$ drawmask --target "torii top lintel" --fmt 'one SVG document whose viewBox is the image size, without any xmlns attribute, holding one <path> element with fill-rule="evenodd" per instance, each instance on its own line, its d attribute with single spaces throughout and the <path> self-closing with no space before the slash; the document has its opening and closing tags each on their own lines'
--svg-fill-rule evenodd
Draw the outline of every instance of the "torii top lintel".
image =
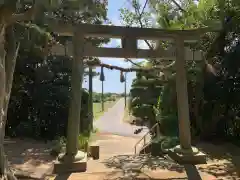
<svg viewBox="0 0 240 180">
<path fill-rule="evenodd" d="M 152 28 L 125 27 L 119 26 L 100 25 L 82 24 L 73 25 L 64 23 L 57 21 L 53 20 L 48 22 L 48 24 L 52 30 L 56 33 L 61 36 L 79 36 L 73 38 L 75 39 L 81 37 L 98 37 L 113 38 L 117 38 L 121 39 L 122 48 L 95 47 L 88 43 L 81 45 L 80 44 L 76 45 L 75 44 L 76 48 L 83 47 L 83 56 L 103 57 L 120 58 L 158 58 L 172 60 L 176 60 L 176 47 L 172 47 L 167 49 L 160 48 L 156 49 L 139 49 L 137 46 L 137 40 L 162 40 L 164 39 L 176 41 L 177 40 L 188 42 L 195 42 L 199 39 L 201 35 L 207 32 L 216 32 L 220 29 L 212 28 L 202 28 L 190 30 L 168 30 Z M 182 47 L 182 51 L 184 51 L 186 60 L 193 60 L 193 56 L 193 54 L 189 48 Z M 200 57 L 195 59 L 202 60 L 202 56 L 200 52 L 196 55 L 194 57 Z M 69 46 L 70 54 L 72 53 L 71 46 Z M 56 53 L 60 50 L 57 48 Z"/>
<path fill-rule="evenodd" d="M 76 32 L 85 36 L 90 37 L 99 37 L 114 38 L 118 38 L 129 37 L 137 39 L 154 40 L 165 38 L 167 38 L 172 39 L 180 36 L 181 37 L 186 40 L 196 40 L 200 37 L 199 36 L 207 32 L 215 32 L 219 31 L 219 29 L 213 28 L 202 28 L 190 30 L 168 30 L 153 28 L 148 28 L 128 27 L 118 26 L 102 25 L 82 24 L 74 25 L 52 21 L 48 23 L 51 29 L 55 32 L 61 36 L 73 36 L 75 31 Z"/>
</svg>

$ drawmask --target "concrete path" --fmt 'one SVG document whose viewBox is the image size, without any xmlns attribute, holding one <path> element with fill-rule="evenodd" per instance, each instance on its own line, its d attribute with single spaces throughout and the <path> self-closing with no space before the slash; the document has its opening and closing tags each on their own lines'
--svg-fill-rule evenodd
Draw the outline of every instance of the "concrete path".
<svg viewBox="0 0 240 180">
<path fill-rule="evenodd" d="M 144 130 L 140 133 L 136 135 L 134 133 L 135 130 L 141 128 L 138 126 L 136 126 L 128 124 L 122 121 L 124 117 L 124 99 L 122 98 L 111 108 L 106 112 L 105 112 L 103 116 L 102 116 L 94 122 L 94 126 L 102 133 L 106 133 L 118 135 L 123 136 L 135 136 L 140 137 L 144 135 L 147 131 L 147 129 L 148 128 L 144 127 Z"/>
<path fill-rule="evenodd" d="M 171 160 L 167 160 L 161 157 L 153 157 L 146 155 L 134 155 L 134 146 L 139 139 L 145 134 L 147 130 L 137 135 L 134 134 L 134 130 L 140 127 L 138 127 L 122 122 L 124 115 L 124 99 L 121 99 L 101 117 L 95 121 L 95 127 L 99 129 L 99 133 L 95 135 L 93 143 L 99 144 L 100 150 L 100 156 L 98 160 L 89 159 L 87 165 L 87 171 L 84 173 L 74 173 L 70 174 L 66 177 L 59 176 L 55 176 L 51 179 L 86 180 L 115 180 L 120 179 L 133 180 L 131 179 L 146 180 L 172 179 L 210 180 L 217 179 L 209 173 L 205 172 L 198 167 L 193 166 L 187 167 L 182 166 L 175 163 Z"/>
<path fill-rule="evenodd" d="M 114 170 L 115 168 L 114 166 L 110 166 L 110 167 L 106 165 L 113 157 L 126 155 L 130 156 L 134 155 L 134 147 L 139 138 L 137 137 L 131 137 L 121 136 L 109 134 L 97 134 L 96 140 L 92 144 L 99 145 L 100 149 L 100 158 L 97 160 L 88 159 L 87 170 L 87 172 L 108 172 Z"/>
</svg>

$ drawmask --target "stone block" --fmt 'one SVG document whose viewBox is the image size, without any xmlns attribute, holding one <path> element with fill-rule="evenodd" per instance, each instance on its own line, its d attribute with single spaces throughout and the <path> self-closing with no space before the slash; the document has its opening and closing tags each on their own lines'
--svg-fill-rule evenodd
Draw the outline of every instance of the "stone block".
<svg viewBox="0 0 240 180">
<path fill-rule="evenodd" d="M 191 164 L 195 165 L 200 164 L 204 164 L 208 163 L 206 161 L 206 154 L 203 154 L 205 153 L 199 151 L 198 153 L 188 153 L 190 154 L 185 153 L 181 153 L 177 152 L 173 149 L 171 149 L 170 151 L 169 149 L 168 156 L 175 161 L 180 164 Z"/>
<path fill-rule="evenodd" d="M 99 159 L 100 150 L 99 145 L 90 145 L 89 150 L 92 158 L 95 160 Z"/>
<path fill-rule="evenodd" d="M 85 172 L 87 169 L 87 152 L 85 156 L 82 160 L 70 162 L 66 162 L 57 160 L 54 165 L 53 172 L 55 174 L 66 173 L 81 172 Z"/>
</svg>

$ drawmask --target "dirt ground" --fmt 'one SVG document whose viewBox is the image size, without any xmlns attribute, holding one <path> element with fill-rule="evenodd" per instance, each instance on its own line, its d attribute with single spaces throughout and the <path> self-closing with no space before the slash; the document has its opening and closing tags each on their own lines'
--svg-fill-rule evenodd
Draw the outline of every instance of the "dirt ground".
<svg viewBox="0 0 240 180">
<path fill-rule="evenodd" d="M 213 175 L 218 179 L 222 179 L 235 180 L 240 179 L 240 148 L 230 143 L 215 144 L 205 143 L 200 143 L 196 146 L 207 155 L 208 159 L 207 163 L 208 164 L 199 166 L 198 169 L 203 172 Z"/>
<path fill-rule="evenodd" d="M 29 139 L 19 139 L 15 138 L 11 139 L 7 138 L 5 141 L 4 145 L 8 160 L 14 170 L 22 173 L 25 175 L 29 175 L 36 178 L 41 178 L 45 175 L 43 174 L 47 174 L 51 173 L 52 169 L 51 169 L 55 159 L 54 157 L 50 156 L 50 152 L 52 145 L 51 143 L 46 143 L 33 140 Z"/>
<path fill-rule="evenodd" d="M 43 143 L 28 139 L 6 139 L 5 144 L 5 150 L 8 156 L 8 159 L 14 169 L 17 169 L 26 172 L 34 177 L 43 178 L 45 174 L 50 174 L 51 172 L 55 157 L 54 159 L 49 153 L 51 147 L 51 143 Z M 196 146 L 208 155 L 208 164 L 196 166 L 196 170 L 201 174 L 205 173 L 204 177 L 210 175 L 216 179 L 224 179 L 233 180 L 240 179 L 240 148 L 228 143 L 217 145 L 205 143 L 200 143 Z M 117 169 L 119 174 L 120 167 L 118 163 L 128 163 L 131 161 L 139 161 L 140 159 L 132 160 L 131 156 L 128 157 L 129 154 L 133 153 L 130 141 L 133 145 L 136 140 L 132 138 L 115 136 L 111 138 L 112 137 L 106 136 L 100 138 L 100 157 L 106 160 L 113 161 L 113 156 L 116 161 L 114 165 L 105 162 L 105 164 L 91 160 L 88 163 L 88 173 L 98 173 L 110 168 L 112 172 L 116 172 Z M 169 174 L 183 178 L 186 173 L 186 167 L 171 163 L 163 163 L 163 159 L 159 159 L 160 164 L 157 164 L 157 157 L 152 165 L 155 163 L 155 168 L 147 168 L 146 172 L 158 177 L 158 174 L 169 176 Z M 80 180 L 80 176 L 86 176 L 86 174 L 77 173 L 73 176 Z M 127 153 L 123 156 L 119 146 Z M 211 177 L 206 178 L 201 178 L 207 180 Z M 92 175 L 96 177 L 96 174 Z M 74 177 L 69 179 L 75 179 Z M 114 150 L 118 149 L 118 151 Z"/>
</svg>

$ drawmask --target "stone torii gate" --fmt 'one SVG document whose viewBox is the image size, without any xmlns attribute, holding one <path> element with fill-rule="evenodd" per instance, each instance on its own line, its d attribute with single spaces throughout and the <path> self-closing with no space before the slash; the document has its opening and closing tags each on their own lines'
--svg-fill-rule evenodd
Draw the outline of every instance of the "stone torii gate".
<svg viewBox="0 0 240 180">
<path fill-rule="evenodd" d="M 87 159 L 87 154 L 78 150 L 78 140 L 80 120 L 81 100 L 81 92 L 83 76 L 83 57 L 86 56 L 102 57 L 125 58 L 155 58 L 169 60 L 176 60 L 176 84 L 177 98 L 178 112 L 179 132 L 180 146 L 175 147 L 172 151 L 173 158 L 179 162 L 188 163 L 196 162 L 197 163 L 204 162 L 206 156 L 191 146 L 191 138 L 189 114 L 189 110 L 186 73 L 185 66 L 185 61 L 193 59 L 188 51 L 191 51 L 185 47 L 184 48 L 185 42 L 196 42 L 203 33 L 217 31 L 216 29 L 206 28 L 191 30 L 167 30 L 144 28 L 136 28 L 101 25 L 92 25 L 86 24 L 72 25 L 55 22 L 57 23 L 52 22 L 47 24 L 49 24 L 52 30 L 61 36 L 72 36 L 73 40 L 72 48 L 69 48 L 70 54 L 73 54 L 71 86 L 72 86 L 71 97 L 71 101 L 69 110 L 66 153 L 63 156 L 59 158 L 59 162 L 56 163 L 54 168 L 56 173 L 66 171 L 70 172 L 79 171 L 85 171 L 87 167 L 86 163 Z M 86 37 L 95 37 L 118 38 L 122 40 L 122 48 L 116 48 L 94 47 L 83 40 Z M 159 48 L 155 50 L 143 49 L 137 49 L 137 40 L 166 40 L 173 41 L 175 45 L 168 49 Z M 195 54 L 195 60 L 202 60 L 202 54 Z"/>
</svg>

